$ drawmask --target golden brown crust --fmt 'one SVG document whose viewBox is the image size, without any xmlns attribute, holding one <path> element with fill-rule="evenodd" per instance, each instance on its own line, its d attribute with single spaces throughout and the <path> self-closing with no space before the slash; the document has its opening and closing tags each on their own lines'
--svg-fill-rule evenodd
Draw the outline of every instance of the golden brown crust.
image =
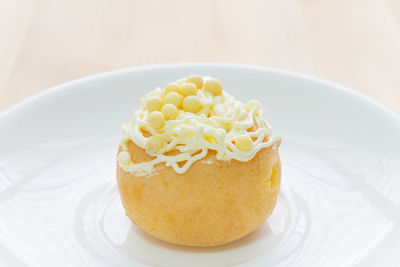
<svg viewBox="0 0 400 267">
<path fill-rule="evenodd" d="M 186 173 L 178 174 L 170 167 L 160 164 L 155 167 L 155 174 L 150 177 L 136 176 L 125 171 L 117 163 L 117 181 L 123 205 L 129 218 L 146 232 L 158 238 L 174 244 L 193 246 L 214 246 L 234 241 L 256 229 L 269 217 L 275 206 L 280 185 L 281 169 L 278 151 L 269 146 L 259 151 L 253 159 L 247 162 L 233 161 L 217 161 L 214 154 L 211 150 L 206 157 L 193 163 Z M 128 142 L 128 150 L 134 163 L 152 160 L 151 156 L 132 142 Z"/>
</svg>

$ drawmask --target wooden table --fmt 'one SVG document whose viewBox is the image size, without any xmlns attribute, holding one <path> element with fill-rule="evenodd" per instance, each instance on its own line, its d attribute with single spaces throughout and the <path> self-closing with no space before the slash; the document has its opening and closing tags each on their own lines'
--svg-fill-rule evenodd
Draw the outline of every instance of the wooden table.
<svg viewBox="0 0 400 267">
<path fill-rule="evenodd" d="M 269 66 L 297 71 L 321 77 L 350 87 L 376 99 L 395 111 L 400 113 L 400 0 L 269 0 L 227 1 L 203 0 L 199 1 L 99 0 L 0 0 L 0 111 L 22 99 L 47 88 L 73 79 L 100 72 L 141 65 L 175 62 L 202 61 L 229 62 Z"/>
</svg>

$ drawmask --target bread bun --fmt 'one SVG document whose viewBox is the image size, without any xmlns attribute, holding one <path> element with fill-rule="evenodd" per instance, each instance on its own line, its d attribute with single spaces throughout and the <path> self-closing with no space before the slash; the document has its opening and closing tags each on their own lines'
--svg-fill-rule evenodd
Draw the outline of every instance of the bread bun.
<svg viewBox="0 0 400 267">
<path fill-rule="evenodd" d="M 221 245 L 239 239 L 259 227 L 271 214 L 275 206 L 280 186 L 281 174 L 281 165 L 278 150 L 279 144 L 263 148 L 249 161 L 243 162 L 235 160 L 226 161 L 216 160 L 215 151 L 209 150 L 206 157 L 193 163 L 191 167 L 183 174 L 176 173 L 173 168 L 162 164 L 156 165 L 152 176 L 137 176 L 133 173 L 127 172 L 117 164 L 117 180 L 122 202 L 127 215 L 132 222 L 151 235 L 165 241 L 175 244 L 200 247 Z M 131 141 L 127 141 L 127 149 L 133 163 L 147 162 L 153 159 L 147 152 Z"/>
</svg>

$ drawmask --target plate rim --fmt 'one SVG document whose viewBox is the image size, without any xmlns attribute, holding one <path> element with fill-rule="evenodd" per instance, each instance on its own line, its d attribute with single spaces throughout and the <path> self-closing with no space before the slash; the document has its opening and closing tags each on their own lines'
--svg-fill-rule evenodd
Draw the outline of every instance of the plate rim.
<svg viewBox="0 0 400 267">
<path fill-rule="evenodd" d="M 23 99 L 19 101 L 0 112 L 0 121 L 4 119 L 10 114 L 42 97 L 53 94 L 63 90 L 67 90 L 69 87 L 82 82 L 89 82 L 96 79 L 111 76 L 122 73 L 157 69 L 180 68 L 187 66 L 188 67 L 212 67 L 232 69 L 247 69 L 259 71 L 265 71 L 274 74 L 293 77 L 324 85 L 322 90 L 327 90 L 329 88 L 338 91 L 343 94 L 350 96 L 355 99 L 363 102 L 376 109 L 400 123 L 400 115 L 382 103 L 356 90 L 338 83 L 331 81 L 312 75 L 298 72 L 286 69 L 258 65 L 234 63 L 210 62 L 182 62 L 178 63 L 173 63 L 153 64 L 117 69 L 93 74 L 75 79 L 50 87 Z"/>
</svg>

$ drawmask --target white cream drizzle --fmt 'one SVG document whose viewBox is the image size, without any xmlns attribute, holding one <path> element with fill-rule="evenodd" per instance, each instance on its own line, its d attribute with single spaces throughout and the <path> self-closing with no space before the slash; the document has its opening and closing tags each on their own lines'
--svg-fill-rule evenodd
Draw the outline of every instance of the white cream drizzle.
<svg viewBox="0 0 400 267">
<path fill-rule="evenodd" d="M 202 109 L 196 114 L 180 110 L 175 120 L 166 121 L 164 127 L 158 131 L 151 128 L 147 121 L 148 112 L 145 108 L 146 100 L 153 96 L 162 96 L 163 92 L 160 87 L 145 96 L 141 101 L 140 108 L 135 112 L 131 122 L 123 124 L 121 144 L 123 152 L 127 151 L 126 143 L 130 140 L 142 149 L 146 149 L 146 142 L 149 138 L 144 136 L 142 130 L 148 131 L 151 135 L 162 137 L 166 144 L 156 153 L 145 151 L 155 158 L 149 162 L 133 163 L 124 152 L 117 160 L 121 168 L 138 176 L 151 176 L 154 172 L 154 166 L 161 163 L 171 167 L 179 174 L 185 173 L 195 161 L 203 159 L 211 149 L 216 151 L 216 159 L 226 161 L 233 159 L 244 162 L 252 159 L 260 149 L 272 146 L 276 149 L 281 137 L 277 135 L 273 136 L 268 123 L 262 116 L 262 111 L 259 101 L 250 101 L 246 105 L 236 100 L 229 94 L 224 91 L 221 96 L 214 96 L 210 93 L 203 90 L 198 90 L 197 95 L 202 100 Z M 234 139 L 241 134 L 247 134 L 254 139 L 251 151 L 240 151 L 233 143 Z M 175 155 L 165 155 L 170 151 L 180 151 Z M 250 131 L 253 127 L 258 129 L 254 132 Z"/>
</svg>

